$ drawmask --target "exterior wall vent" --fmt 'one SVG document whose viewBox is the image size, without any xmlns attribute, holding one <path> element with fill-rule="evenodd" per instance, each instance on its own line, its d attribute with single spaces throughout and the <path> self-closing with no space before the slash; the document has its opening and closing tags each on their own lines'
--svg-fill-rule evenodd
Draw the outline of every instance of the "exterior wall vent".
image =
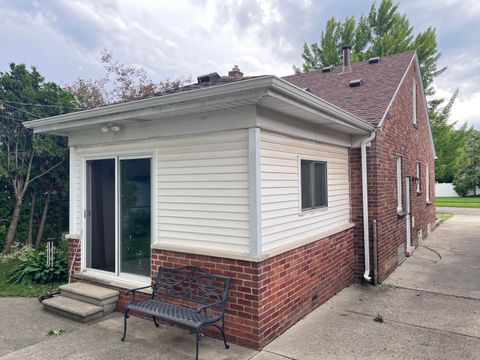
<svg viewBox="0 0 480 360">
<path fill-rule="evenodd" d="M 369 59 L 368 62 L 370 64 L 372 64 L 379 63 L 380 59 L 380 57 L 373 57 Z"/>
<path fill-rule="evenodd" d="M 362 85 L 363 83 L 363 79 L 355 79 L 357 80 L 352 80 L 349 82 L 349 86 L 352 87 L 357 87 Z"/>
<path fill-rule="evenodd" d="M 334 66 L 332 65 L 324 67 L 321 70 L 322 73 L 324 73 L 332 71 L 334 68 Z"/>
<path fill-rule="evenodd" d="M 219 74 L 215 72 L 213 73 L 207 74 L 197 77 L 197 80 L 199 84 L 202 83 L 206 83 L 210 82 L 215 81 L 221 78 Z"/>
</svg>

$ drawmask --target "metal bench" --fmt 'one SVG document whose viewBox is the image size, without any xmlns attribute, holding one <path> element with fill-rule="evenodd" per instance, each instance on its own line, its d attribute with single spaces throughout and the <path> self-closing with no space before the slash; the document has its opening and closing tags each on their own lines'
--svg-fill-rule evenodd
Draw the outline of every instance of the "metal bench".
<svg viewBox="0 0 480 360">
<path fill-rule="evenodd" d="M 160 267 L 155 281 L 151 285 L 133 289 L 127 291 L 127 295 L 132 294 L 134 299 L 126 306 L 124 312 L 124 333 L 121 341 L 125 341 L 127 328 L 127 322 L 129 311 L 152 316 L 155 326 L 159 326 L 157 319 L 162 319 L 189 327 L 195 330 L 196 336 L 196 359 L 198 360 L 199 342 L 202 335 L 201 331 L 206 327 L 213 326 L 221 331 L 225 347 L 229 348 L 226 339 L 224 329 L 224 314 L 225 304 L 228 298 L 231 285 L 231 278 L 215 275 L 195 266 L 187 266 L 178 268 L 170 268 Z M 135 300 L 136 291 L 152 288 L 151 299 L 141 301 Z M 182 305 L 167 302 L 168 299 L 172 300 L 177 299 L 181 300 Z M 216 323 L 221 322 L 221 327 Z"/>
</svg>

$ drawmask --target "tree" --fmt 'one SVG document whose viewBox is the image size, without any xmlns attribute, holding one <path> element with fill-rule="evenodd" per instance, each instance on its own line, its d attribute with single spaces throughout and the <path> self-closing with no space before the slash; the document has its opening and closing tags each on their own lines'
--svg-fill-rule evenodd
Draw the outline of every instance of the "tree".
<svg viewBox="0 0 480 360">
<path fill-rule="evenodd" d="M 465 124 L 456 129 L 456 122 L 449 120 L 451 109 L 458 95 L 458 89 L 444 107 L 443 105 L 444 99 L 432 100 L 429 104 L 429 115 L 437 158 L 435 161 L 435 166 L 436 180 L 439 182 L 452 183 L 458 169 L 460 157 L 464 146 L 472 130 Z"/>
<path fill-rule="evenodd" d="M 59 137 L 36 134 L 22 125 L 24 121 L 61 114 L 78 108 L 75 96 L 52 82 L 46 82 L 34 66 L 29 71 L 24 64 L 18 65 L 11 63 L 8 72 L 0 73 L 0 101 L 1 105 L 0 120 L 0 177 L 11 186 L 13 205 L 8 231 L 6 235 L 3 253 L 8 253 L 14 241 L 22 210 L 22 205 L 26 195 L 32 184 L 43 178 L 53 174 L 54 170 L 62 166 L 68 166 L 66 160 L 68 155 L 66 139 Z"/>
<path fill-rule="evenodd" d="M 454 182 L 455 190 L 463 197 L 467 195 L 468 191 L 473 190 L 473 195 L 477 195 L 476 189 L 480 184 L 480 131 L 476 130 L 472 130 L 469 135 L 466 141 L 460 158 L 458 171 L 454 178 Z"/>
<path fill-rule="evenodd" d="M 327 21 L 326 27 L 321 36 L 320 43 L 304 44 L 302 57 L 304 61 L 303 66 L 303 72 L 321 69 L 326 66 L 342 64 L 341 52 L 343 45 L 352 45 L 352 62 L 360 61 L 376 56 L 387 56 L 410 50 L 417 50 L 422 74 L 423 84 L 427 95 L 433 95 L 432 81 L 447 68 L 438 69 L 437 63 L 441 55 L 437 48 L 435 28 L 430 27 L 424 31 L 414 35 L 413 27 L 405 15 L 399 12 L 398 5 L 391 0 L 382 0 L 379 6 L 373 4 L 368 15 L 363 15 L 356 21 L 354 17 L 348 17 L 342 22 L 338 21 L 333 17 Z M 295 71 L 300 72 L 298 68 L 294 67 Z"/>
<path fill-rule="evenodd" d="M 125 102 L 153 95 L 160 92 L 170 91 L 177 89 L 190 81 L 190 78 L 184 78 L 182 77 L 172 81 L 168 80 L 157 82 L 153 81 L 148 75 L 147 71 L 142 67 L 126 65 L 113 60 L 113 53 L 104 48 L 101 54 L 101 59 L 105 72 L 104 76 L 98 79 L 78 79 L 74 82 L 65 88 L 76 95 L 84 109 L 88 109 L 119 102 Z"/>
</svg>

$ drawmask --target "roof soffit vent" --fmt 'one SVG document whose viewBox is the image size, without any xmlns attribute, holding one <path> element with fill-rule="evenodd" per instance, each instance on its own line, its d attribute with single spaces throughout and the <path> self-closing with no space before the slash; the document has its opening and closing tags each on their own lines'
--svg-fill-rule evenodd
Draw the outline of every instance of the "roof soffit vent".
<svg viewBox="0 0 480 360">
<path fill-rule="evenodd" d="M 220 79 L 221 78 L 219 74 L 215 72 L 213 73 L 206 74 L 198 77 L 197 78 L 198 83 L 207 83 L 215 81 Z"/>
<path fill-rule="evenodd" d="M 380 57 L 373 57 L 369 59 L 368 62 L 370 64 L 372 64 L 379 63 L 380 59 Z"/>
<path fill-rule="evenodd" d="M 358 79 L 354 80 L 351 80 L 349 83 L 349 87 L 357 87 L 362 85 L 363 83 L 363 79 Z"/>
</svg>

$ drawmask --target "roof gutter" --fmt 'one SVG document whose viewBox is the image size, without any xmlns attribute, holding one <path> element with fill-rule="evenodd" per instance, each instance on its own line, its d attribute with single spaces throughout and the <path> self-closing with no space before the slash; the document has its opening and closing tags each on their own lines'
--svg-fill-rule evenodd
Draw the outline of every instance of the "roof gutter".
<svg viewBox="0 0 480 360">
<path fill-rule="evenodd" d="M 330 116 L 331 121 L 349 126 L 367 132 L 373 131 L 374 126 L 318 97 L 307 92 L 282 79 L 272 76 L 264 76 L 238 82 L 182 92 L 123 103 L 106 106 L 94 109 L 76 112 L 25 122 L 25 127 L 33 129 L 37 132 L 48 132 L 53 126 L 57 130 L 69 129 L 74 124 L 80 125 L 84 122 L 92 122 L 92 119 L 98 119 L 98 123 L 108 122 L 107 116 L 115 116 L 132 112 L 162 107 L 168 108 L 192 106 L 191 103 L 195 101 L 205 101 L 214 98 L 233 96 L 241 93 L 245 98 L 260 94 L 265 97 L 271 91 L 287 97 L 295 102 Z M 215 101 L 221 102 L 222 98 Z"/>
</svg>

